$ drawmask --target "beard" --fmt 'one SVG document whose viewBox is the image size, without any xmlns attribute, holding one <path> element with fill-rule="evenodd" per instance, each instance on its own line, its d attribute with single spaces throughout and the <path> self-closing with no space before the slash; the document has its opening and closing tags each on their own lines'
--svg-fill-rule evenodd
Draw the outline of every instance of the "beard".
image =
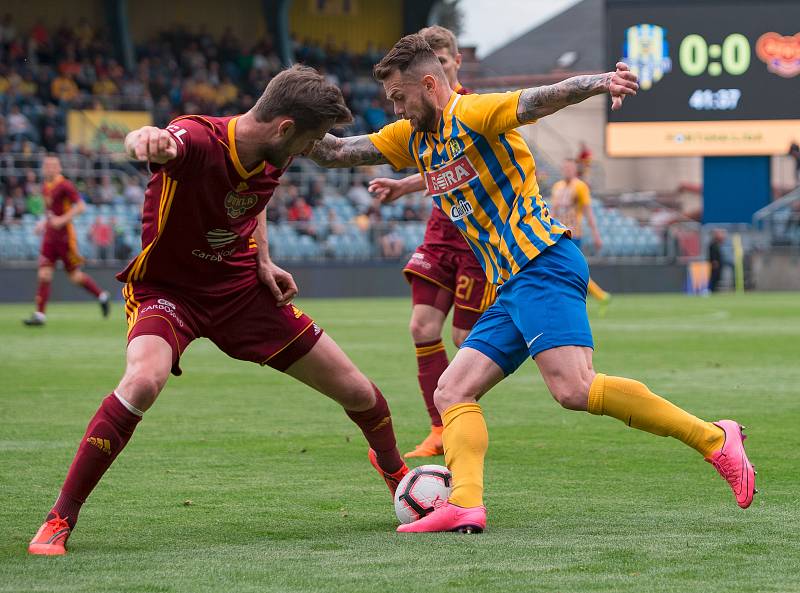
<svg viewBox="0 0 800 593">
<path fill-rule="evenodd" d="M 421 105 L 421 114 L 412 123 L 415 131 L 422 132 L 434 132 L 438 130 L 438 119 L 436 109 L 433 104 L 423 101 Z"/>
</svg>

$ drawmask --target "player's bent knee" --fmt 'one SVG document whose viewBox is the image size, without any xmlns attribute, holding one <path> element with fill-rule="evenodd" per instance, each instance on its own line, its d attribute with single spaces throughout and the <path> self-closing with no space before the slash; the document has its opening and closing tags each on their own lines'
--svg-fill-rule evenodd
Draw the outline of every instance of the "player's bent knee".
<svg viewBox="0 0 800 593">
<path fill-rule="evenodd" d="M 584 411 L 588 409 L 588 395 L 591 382 L 584 381 L 582 378 L 574 378 L 570 379 L 564 378 L 564 379 L 551 382 L 549 386 L 550 391 L 555 400 L 563 407 L 570 410 Z"/>
<path fill-rule="evenodd" d="M 49 282 L 52 281 L 53 275 L 53 267 L 40 267 L 37 274 L 37 277 L 39 281 Z"/>
<path fill-rule="evenodd" d="M 434 320 L 420 319 L 413 315 L 409 326 L 409 330 L 415 342 L 426 342 L 435 340 L 441 338 L 441 334 L 442 328 L 441 324 Z"/>
<path fill-rule="evenodd" d="M 83 279 L 83 275 L 81 271 L 77 270 L 69 274 L 70 281 L 74 284 L 79 285 L 80 285 Z"/>
<path fill-rule="evenodd" d="M 143 370 L 126 373 L 117 390 L 118 395 L 124 399 L 133 406 L 143 411 L 147 410 L 155 401 L 166 382 L 166 377 L 160 377 L 151 372 L 150 373 Z"/>
<path fill-rule="evenodd" d="M 434 392 L 434 402 L 440 413 L 454 405 L 474 400 L 469 397 L 450 380 L 440 378 L 439 384 Z"/>
</svg>

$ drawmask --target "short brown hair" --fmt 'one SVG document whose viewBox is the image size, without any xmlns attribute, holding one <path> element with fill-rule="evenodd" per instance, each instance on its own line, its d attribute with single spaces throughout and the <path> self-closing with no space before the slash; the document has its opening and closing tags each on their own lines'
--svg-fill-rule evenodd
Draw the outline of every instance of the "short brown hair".
<svg viewBox="0 0 800 593">
<path fill-rule="evenodd" d="M 313 68 L 299 65 L 295 65 L 280 72 L 270 81 L 253 109 L 256 120 L 260 122 L 269 121 L 279 116 L 285 116 L 293 119 L 298 129 L 304 131 L 317 129 L 324 125 L 346 124 L 351 122 L 353 117 L 345 102 L 340 89 L 329 82 Z"/>
<path fill-rule="evenodd" d="M 446 28 L 438 25 L 434 25 L 420 30 L 419 33 L 427 42 L 434 51 L 440 49 L 447 49 L 451 56 L 455 58 L 458 53 L 458 47 L 456 38 L 453 32 Z"/>
<path fill-rule="evenodd" d="M 423 65 L 435 67 L 444 78 L 444 73 L 437 57 L 424 37 L 419 34 L 413 34 L 402 37 L 374 68 L 373 73 L 376 80 L 383 81 L 394 72 L 398 70 L 403 73 L 416 66 Z"/>
</svg>

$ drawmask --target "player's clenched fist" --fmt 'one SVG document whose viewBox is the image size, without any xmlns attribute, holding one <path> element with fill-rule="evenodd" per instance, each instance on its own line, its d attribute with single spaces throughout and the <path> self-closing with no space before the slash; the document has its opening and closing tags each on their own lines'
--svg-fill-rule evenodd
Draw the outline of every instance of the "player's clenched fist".
<svg viewBox="0 0 800 593">
<path fill-rule="evenodd" d="M 623 100 L 626 95 L 635 95 L 639 87 L 637 75 L 631 71 L 626 63 L 619 61 L 616 65 L 616 72 L 610 73 L 608 85 L 608 91 L 612 98 L 612 110 L 617 110 L 621 108 Z"/>
<path fill-rule="evenodd" d="M 151 126 L 145 126 L 128 134 L 125 141 L 126 152 L 130 158 L 140 161 L 146 161 L 161 164 L 165 163 L 177 156 L 177 145 L 171 134 L 166 130 Z"/>
<path fill-rule="evenodd" d="M 368 191 L 373 194 L 383 203 L 388 203 L 393 201 L 402 196 L 402 187 L 401 180 L 386 178 L 376 178 L 371 181 L 368 187 Z"/>
</svg>

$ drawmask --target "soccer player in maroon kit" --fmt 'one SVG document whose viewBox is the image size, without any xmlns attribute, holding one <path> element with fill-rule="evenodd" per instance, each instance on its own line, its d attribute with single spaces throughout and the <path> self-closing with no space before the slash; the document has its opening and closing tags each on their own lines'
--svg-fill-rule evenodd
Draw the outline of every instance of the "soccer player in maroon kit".
<svg viewBox="0 0 800 593">
<path fill-rule="evenodd" d="M 107 292 L 100 289 L 92 278 L 80 269 L 83 260 L 78 251 L 76 235 L 72 220 L 85 211 L 85 204 L 73 184 L 62 176 L 60 160 L 55 156 L 48 156 L 43 159 L 42 168 L 43 183 L 42 188 L 46 209 L 46 218 L 37 225 L 36 230 L 43 233 L 38 269 L 38 284 L 36 298 L 36 310 L 29 319 L 22 320 L 26 326 L 43 326 L 46 320 L 45 311 L 49 299 L 54 267 L 59 260 L 63 261 L 64 267 L 73 283 L 83 288 L 98 299 L 103 316 L 107 317 L 109 313 L 109 296 Z"/>
<path fill-rule="evenodd" d="M 153 404 L 171 372 L 180 375 L 180 355 L 194 338 L 207 337 L 229 356 L 273 367 L 301 381 L 341 404 L 367 438 L 370 460 L 392 491 L 408 470 L 397 449 L 389 408 L 380 392 L 314 321 L 290 303 L 298 290 L 291 275 L 270 261 L 268 246 L 265 207 L 292 157 L 308 153 L 332 126 L 352 120 L 339 90 L 311 68 L 295 66 L 275 76 L 250 112 L 234 117 L 183 116 L 164 129 L 145 127 L 130 133 L 124 142 L 130 157 L 149 162 L 153 173 L 146 191 L 142 223 L 142 252 L 120 273 L 128 320 L 127 368 L 117 388 L 106 397 L 90 422 L 56 502 L 29 546 L 30 554 L 65 554 L 64 544 L 76 522 L 82 504 L 130 438 L 143 413 Z"/>
<path fill-rule="evenodd" d="M 495 300 L 495 291 L 471 249 L 449 217 L 438 208 L 433 207 L 422 243 L 402 270 L 412 287 L 412 311 L 410 330 L 414 342 L 418 367 L 418 380 L 431 422 L 431 432 L 414 450 L 405 454 L 406 458 L 443 455 L 442 434 L 443 426 L 442 419 L 434 403 L 433 396 L 440 377 L 449 364 L 442 338 L 443 325 L 450 309 L 454 309 L 451 334 L 455 345 L 459 347 L 481 315 Z M 469 94 L 456 78 L 462 61 L 454 34 L 443 26 L 431 26 L 423 29 L 419 32 L 437 55 L 450 85 L 458 94 Z M 405 194 L 426 189 L 422 176 L 416 174 L 403 179 L 377 178 L 370 183 L 369 190 L 385 201 L 391 201 Z"/>
</svg>

